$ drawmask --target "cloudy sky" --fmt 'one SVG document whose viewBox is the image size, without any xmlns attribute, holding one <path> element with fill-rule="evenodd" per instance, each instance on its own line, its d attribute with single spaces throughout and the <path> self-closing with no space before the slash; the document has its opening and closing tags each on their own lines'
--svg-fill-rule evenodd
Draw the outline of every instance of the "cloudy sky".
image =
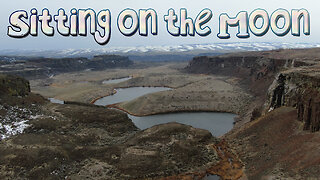
<svg viewBox="0 0 320 180">
<path fill-rule="evenodd" d="M 40 49 L 91 48 L 99 48 L 137 46 L 191 44 L 214 43 L 249 42 L 283 42 L 320 43 L 320 21 L 316 19 L 320 18 L 320 11 L 316 8 L 320 8 L 320 2 L 313 0 L 267 0 L 235 0 L 223 1 L 201 0 L 162 0 L 160 1 L 146 0 L 56 0 L 15 0 L 11 1 L 5 1 L 1 3 L 0 22 L 1 26 L 0 33 L 0 49 Z M 9 25 L 9 17 L 11 13 L 17 10 L 26 10 L 29 16 L 31 8 L 36 8 L 39 12 L 44 8 L 48 8 L 52 15 L 56 15 L 58 8 L 64 8 L 67 15 L 70 15 L 70 9 L 74 8 L 79 9 L 91 8 L 98 12 L 103 9 L 109 9 L 111 12 L 112 29 L 111 38 L 108 44 L 101 46 L 95 42 L 93 37 L 90 33 L 85 37 L 78 36 L 76 37 L 64 37 L 57 33 L 52 37 L 45 36 L 39 30 L 39 35 L 36 37 L 29 36 L 21 39 L 15 39 L 7 36 L 7 28 Z M 231 37 L 229 40 L 217 38 L 219 17 L 220 13 L 227 13 L 230 17 L 234 17 L 239 11 L 246 11 L 249 13 L 258 8 L 263 8 L 270 14 L 278 8 L 283 8 L 288 10 L 304 8 L 309 11 L 311 19 L 311 36 L 294 37 L 290 33 L 284 37 L 278 37 L 269 30 L 265 36 L 257 37 L 252 34 L 250 38 L 246 39 L 240 39 L 235 36 L 237 28 L 229 28 Z M 165 23 L 163 17 L 171 7 L 175 9 L 176 13 L 180 11 L 180 8 L 186 8 L 188 12 L 188 16 L 195 19 L 197 15 L 202 9 L 207 8 L 211 9 L 213 13 L 213 17 L 207 25 L 211 27 L 212 33 L 204 38 L 197 35 L 193 37 L 173 37 L 167 32 Z M 116 24 L 118 14 L 125 8 L 131 8 L 135 10 L 151 8 L 156 10 L 158 17 L 158 36 L 149 35 L 146 37 L 141 36 L 137 33 L 130 37 L 123 36 L 119 31 Z M 52 22 L 52 26 L 55 26 L 55 22 Z"/>
</svg>

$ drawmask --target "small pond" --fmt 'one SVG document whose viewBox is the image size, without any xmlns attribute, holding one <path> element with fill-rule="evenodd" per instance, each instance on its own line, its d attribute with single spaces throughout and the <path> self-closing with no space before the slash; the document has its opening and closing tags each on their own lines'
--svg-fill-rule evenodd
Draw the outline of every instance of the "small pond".
<svg viewBox="0 0 320 180">
<path fill-rule="evenodd" d="M 170 90 L 170 88 L 162 87 L 134 87 L 130 88 L 124 88 L 116 89 L 117 93 L 116 93 L 113 95 L 107 96 L 100 99 L 95 102 L 96 105 L 108 105 L 126 101 L 130 101 L 136 98 L 150 93 L 154 93 L 156 92 Z"/>
</svg>

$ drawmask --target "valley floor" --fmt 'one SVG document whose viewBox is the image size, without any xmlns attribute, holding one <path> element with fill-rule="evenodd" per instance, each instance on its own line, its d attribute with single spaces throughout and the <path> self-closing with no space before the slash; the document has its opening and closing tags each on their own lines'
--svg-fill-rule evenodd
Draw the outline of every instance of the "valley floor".
<svg viewBox="0 0 320 180">
<path fill-rule="evenodd" d="M 169 112 L 190 111 L 206 111 L 229 112 L 240 114 L 246 111 L 246 108 L 252 97 L 237 85 L 237 79 L 223 76 L 207 75 L 201 75 L 184 73 L 183 69 L 188 64 L 179 62 L 172 62 L 170 63 L 148 63 L 147 67 L 124 69 L 113 69 L 101 71 L 66 73 L 55 76 L 49 79 L 45 79 L 31 80 L 31 88 L 34 93 L 38 93 L 48 98 L 51 97 L 61 100 L 68 101 L 74 101 L 88 103 L 92 102 L 96 99 L 114 93 L 114 89 L 119 88 L 137 87 L 141 86 L 146 87 L 170 87 L 172 90 L 155 93 L 146 95 L 129 102 L 125 102 L 115 105 L 115 107 L 123 109 L 131 114 L 139 116 Z M 127 81 L 116 84 L 102 84 L 104 80 L 114 79 L 131 76 L 134 77 Z"/>
</svg>

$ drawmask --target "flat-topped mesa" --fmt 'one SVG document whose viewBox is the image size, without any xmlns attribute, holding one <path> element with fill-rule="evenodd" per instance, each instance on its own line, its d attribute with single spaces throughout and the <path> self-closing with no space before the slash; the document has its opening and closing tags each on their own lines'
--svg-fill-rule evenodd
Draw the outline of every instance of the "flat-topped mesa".
<svg viewBox="0 0 320 180">
<path fill-rule="evenodd" d="M 88 63 L 88 66 L 96 69 L 97 70 L 101 69 L 105 69 L 104 66 L 106 66 L 110 68 L 121 67 L 127 67 L 131 65 L 133 65 L 133 61 L 131 61 L 128 57 L 116 55 L 96 55 L 98 56 L 94 56 Z"/>
<path fill-rule="evenodd" d="M 186 68 L 187 71 L 191 73 L 214 74 L 218 74 L 231 76 L 256 75 L 257 79 L 265 74 L 278 71 L 284 68 L 297 67 L 302 66 L 307 64 L 302 61 L 297 61 L 293 59 L 279 59 L 262 55 L 248 54 L 241 53 L 239 54 L 234 54 L 218 56 L 202 56 L 193 58 L 193 59 Z"/>
<path fill-rule="evenodd" d="M 86 57 L 72 58 L 42 58 L 29 60 L 28 62 L 33 63 L 37 63 L 38 66 L 44 66 L 49 68 L 54 71 L 63 72 L 76 71 L 88 69 L 96 70 L 100 70 L 108 68 L 122 67 L 126 67 L 133 64 L 133 62 L 129 60 L 129 58 L 128 57 L 112 55 L 102 55 L 100 56 L 95 56 L 91 59 L 85 58 Z"/>
<path fill-rule="evenodd" d="M 90 59 L 85 57 L 69 58 L 51 58 L 35 57 L 31 58 L 19 57 L 12 57 L 11 61 L 7 60 L 0 60 L 0 73 L 20 75 L 21 76 L 29 78 L 34 78 L 53 75 L 61 73 L 78 71 L 89 70 L 102 70 L 110 68 L 118 68 L 127 67 L 133 64 L 133 61 L 129 60 L 129 58 L 124 56 L 110 55 L 103 55 L 99 56 L 96 56 Z M 10 57 L 6 57 L 6 59 L 10 59 Z"/>
<path fill-rule="evenodd" d="M 98 60 L 126 60 L 124 59 L 129 60 L 129 58 L 124 56 L 116 55 L 110 54 L 112 55 L 103 54 L 105 55 L 97 55 L 93 57 L 93 59 Z"/>
</svg>

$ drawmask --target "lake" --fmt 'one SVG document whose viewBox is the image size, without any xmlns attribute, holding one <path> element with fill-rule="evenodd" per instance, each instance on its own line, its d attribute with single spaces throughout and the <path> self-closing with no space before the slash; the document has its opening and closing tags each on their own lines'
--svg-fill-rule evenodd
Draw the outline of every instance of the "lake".
<svg viewBox="0 0 320 180">
<path fill-rule="evenodd" d="M 60 104 L 64 104 L 64 101 L 53 98 L 48 98 L 48 99 L 51 103 Z"/>
<path fill-rule="evenodd" d="M 226 133 L 232 129 L 234 120 L 235 114 L 228 113 L 208 112 L 181 112 L 177 113 L 173 113 L 153 115 L 140 117 L 129 115 L 129 117 L 138 128 L 142 129 L 146 129 L 155 125 L 162 124 L 170 122 L 176 122 L 192 126 L 198 128 L 209 130 L 214 136 L 220 136 Z M 101 98 L 94 103 L 97 105 L 108 105 L 126 101 L 130 101 L 138 97 L 142 96 L 146 94 L 162 91 L 170 90 L 170 88 L 160 87 L 134 87 L 130 88 L 125 88 L 117 89 L 117 93 L 113 95 Z"/>
<path fill-rule="evenodd" d="M 174 113 L 162 114 L 147 116 L 140 117 L 128 115 L 132 120 L 137 127 L 141 129 L 146 129 L 155 125 L 162 124 L 170 122 L 176 122 L 184 124 L 194 126 L 192 127 L 199 128 L 209 130 L 213 136 L 220 136 L 232 129 L 235 115 L 230 113 L 205 112 L 180 112 L 178 113 Z"/>
<path fill-rule="evenodd" d="M 146 94 L 158 92 L 163 91 L 170 90 L 170 88 L 160 87 L 133 87 L 131 88 L 122 88 L 116 89 L 117 93 L 113 95 L 107 96 L 100 99 L 95 102 L 96 105 L 108 105 L 117 103 L 121 102 L 130 101 L 138 97 L 142 96 Z"/>
</svg>

